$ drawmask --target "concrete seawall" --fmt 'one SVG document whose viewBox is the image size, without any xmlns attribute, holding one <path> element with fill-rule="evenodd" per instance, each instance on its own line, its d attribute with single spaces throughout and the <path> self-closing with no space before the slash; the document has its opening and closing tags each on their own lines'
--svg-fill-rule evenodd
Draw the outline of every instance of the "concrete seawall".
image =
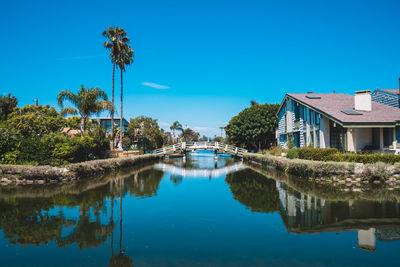
<svg viewBox="0 0 400 267">
<path fill-rule="evenodd" d="M 316 161 L 297 159 L 288 159 L 285 157 L 280 157 L 267 154 L 265 155 L 248 153 L 244 155 L 244 161 L 259 165 L 263 167 L 273 168 L 300 177 L 330 179 L 346 180 L 347 179 L 357 179 L 358 181 L 381 182 L 395 182 L 400 180 L 400 164 L 393 165 L 385 164 L 380 162 L 373 164 L 367 164 L 347 162 L 330 162 Z"/>
<path fill-rule="evenodd" d="M 71 164 L 59 167 L 47 166 L 10 165 L 0 165 L 0 185 L 17 184 L 39 184 L 63 182 L 67 182 L 86 178 L 125 168 L 130 167 L 153 163 L 161 159 L 163 156 L 148 154 L 150 155 L 145 155 L 125 157 L 117 158 L 103 159 Z"/>
</svg>

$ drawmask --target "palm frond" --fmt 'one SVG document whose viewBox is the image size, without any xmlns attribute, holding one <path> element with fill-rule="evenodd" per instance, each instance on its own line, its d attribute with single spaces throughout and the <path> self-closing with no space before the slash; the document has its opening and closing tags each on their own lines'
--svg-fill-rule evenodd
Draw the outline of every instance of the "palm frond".
<svg viewBox="0 0 400 267">
<path fill-rule="evenodd" d="M 70 114 L 71 115 L 77 115 L 78 113 L 78 111 L 74 108 L 66 107 L 68 108 L 63 108 L 60 113 L 63 116 Z"/>
<path fill-rule="evenodd" d="M 62 108 L 64 104 L 65 101 L 67 100 L 74 104 L 74 105 L 78 105 L 79 101 L 79 97 L 73 93 L 69 90 L 63 90 L 58 93 L 57 98 L 58 105 Z"/>
<path fill-rule="evenodd" d="M 112 103 L 110 101 L 106 100 L 102 100 L 100 101 L 96 101 L 94 104 L 95 107 L 93 111 L 95 113 L 99 113 L 103 111 L 112 111 L 114 107 Z"/>
</svg>

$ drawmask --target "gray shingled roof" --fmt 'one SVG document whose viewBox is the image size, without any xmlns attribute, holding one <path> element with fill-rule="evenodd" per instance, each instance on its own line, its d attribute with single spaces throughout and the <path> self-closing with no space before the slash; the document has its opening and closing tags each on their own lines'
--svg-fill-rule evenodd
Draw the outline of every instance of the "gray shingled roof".
<svg viewBox="0 0 400 267">
<path fill-rule="evenodd" d="M 372 102 L 372 111 L 358 111 L 363 115 L 348 115 L 342 112 L 344 110 L 354 109 L 354 96 L 341 93 L 335 94 L 329 93 L 331 94 L 311 94 L 322 97 L 319 99 L 310 99 L 306 97 L 308 94 L 287 94 L 288 96 L 297 100 L 314 108 L 344 124 L 379 124 L 383 123 L 390 124 L 400 121 L 400 109 L 375 102 Z"/>
<path fill-rule="evenodd" d="M 396 95 L 400 96 L 400 90 L 398 89 L 377 89 L 378 91 L 382 91 Z"/>
</svg>

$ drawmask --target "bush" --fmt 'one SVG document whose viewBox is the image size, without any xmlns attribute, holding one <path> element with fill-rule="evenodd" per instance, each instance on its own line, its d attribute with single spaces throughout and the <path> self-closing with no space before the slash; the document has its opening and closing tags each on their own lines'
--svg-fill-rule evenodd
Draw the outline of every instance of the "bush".
<svg viewBox="0 0 400 267">
<path fill-rule="evenodd" d="M 287 153 L 287 158 L 291 159 L 298 158 L 299 158 L 299 152 L 297 148 L 294 148 L 290 149 Z"/>
<path fill-rule="evenodd" d="M 102 158 L 106 158 L 106 153 L 109 148 L 109 140 L 102 134 L 101 129 L 82 136 L 70 137 L 62 133 L 52 133 L 45 135 L 42 137 L 24 137 L 17 134 L 11 143 L 2 145 L 0 144 L 3 152 L 0 158 L 0 164 L 18 164 L 41 165 L 53 165 L 55 166 Z"/>
<path fill-rule="evenodd" d="M 289 150 L 287 157 L 292 159 L 293 158 L 297 158 L 318 161 L 325 161 L 348 162 L 354 162 L 367 164 L 371 164 L 381 162 L 389 164 L 393 164 L 400 161 L 400 155 L 388 154 L 379 153 L 369 154 L 360 154 L 347 152 L 342 154 L 338 149 L 332 148 L 320 148 L 305 147 Z"/>
<path fill-rule="evenodd" d="M 280 147 L 271 147 L 267 152 L 272 155 L 279 156 L 281 156 L 282 153 L 286 153 L 289 151 L 286 149 L 284 149 Z"/>
<path fill-rule="evenodd" d="M 319 161 L 326 161 L 330 160 L 329 158 L 334 154 L 340 153 L 339 152 L 339 150 L 334 148 L 316 148 L 308 147 L 298 148 L 299 159 L 305 159 Z"/>
</svg>

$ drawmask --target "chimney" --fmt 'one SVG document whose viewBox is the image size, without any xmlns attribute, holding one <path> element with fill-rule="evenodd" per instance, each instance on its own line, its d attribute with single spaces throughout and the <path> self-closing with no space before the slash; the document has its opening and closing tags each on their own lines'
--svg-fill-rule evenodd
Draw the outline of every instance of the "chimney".
<svg viewBox="0 0 400 267">
<path fill-rule="evenodd" d="M 355 94 L 354 99 L 355 103 L 354 104 L 355 110 L 364 111 L 372 111 L 371 95 L 371 91 L 369 90 L 365 90 L 361 91 L 356 91 Z"/>
</svg>

